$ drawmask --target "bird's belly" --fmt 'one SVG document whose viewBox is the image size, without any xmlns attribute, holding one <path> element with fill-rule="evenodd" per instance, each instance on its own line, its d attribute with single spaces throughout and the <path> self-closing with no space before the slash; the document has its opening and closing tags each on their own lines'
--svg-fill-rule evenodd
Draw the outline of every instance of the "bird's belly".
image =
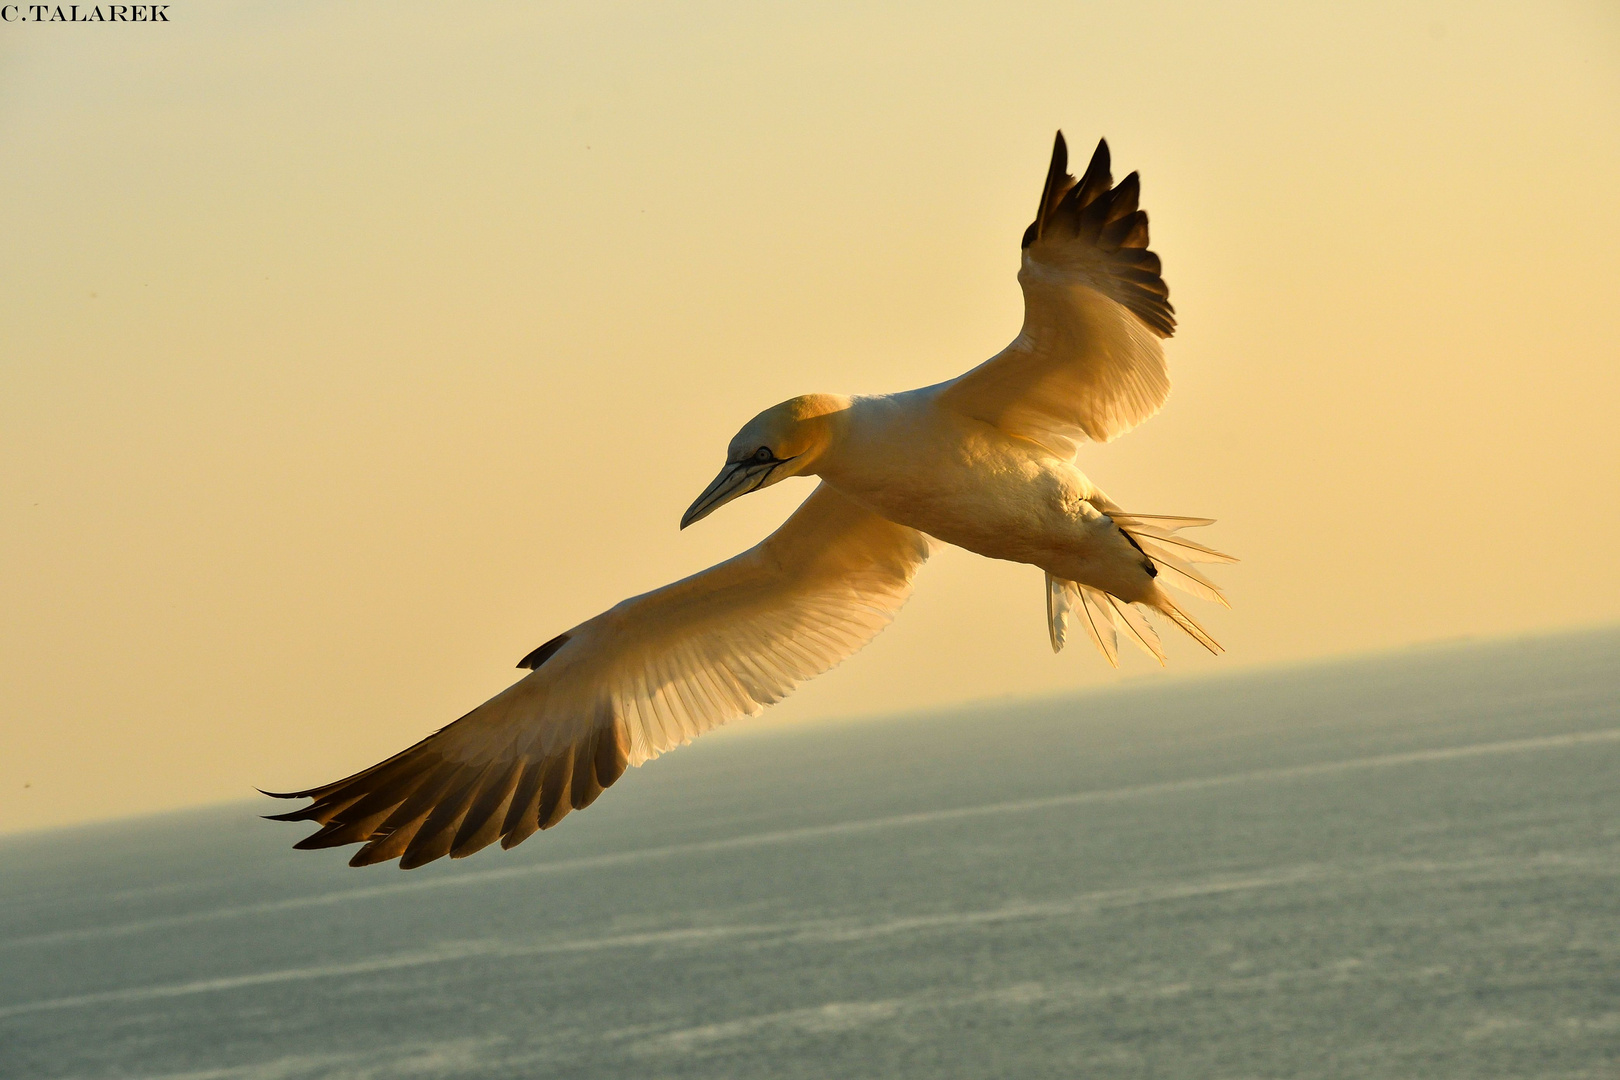
<svg viewBox="0 0 1620 1080">
<path fill-rule="evenodd" d="M 1092 530 L 1085 518 L 1098 516 L 1083 504 L 1081 488 L 1070 480 L 1034 466 L 989 469 L 947 461 L 901 483 L 865 485 L 848 492 L 886 518 L 987 557 L 1034 564 L 1046 568 L 1086 544 Z"/>
</svg>

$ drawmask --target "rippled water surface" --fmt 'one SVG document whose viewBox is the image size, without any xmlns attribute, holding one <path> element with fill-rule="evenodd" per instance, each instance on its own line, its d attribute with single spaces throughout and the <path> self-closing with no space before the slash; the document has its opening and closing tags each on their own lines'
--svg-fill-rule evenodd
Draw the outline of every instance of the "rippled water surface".
<svg viewBox="0 0 1620 1080">
<path fill-rule="evenodd" d="M 632 773 L 594 807 L 515 850 L 412 871 L 347 869 L 344 852 L 293 853 L 297 828 L 257 820 L 251 805 L 0 840 L 0 1075 L 7 1078 L 628 1077 L 982 1078 L 1617 1077 L 1620 1063 L 1620 631 L 1447 649 L 1208 681 L 1147 685 L 1054 701 L 881 721 L 787 728 L 701 742 Z"/>
</svg>

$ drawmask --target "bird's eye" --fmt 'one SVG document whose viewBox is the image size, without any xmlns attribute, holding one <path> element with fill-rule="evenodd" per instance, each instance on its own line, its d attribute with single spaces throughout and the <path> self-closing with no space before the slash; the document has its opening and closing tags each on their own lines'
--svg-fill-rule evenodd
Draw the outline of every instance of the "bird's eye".
<svg viewBox="0 0 1620 1080">
<path fill-rule="evenodd" d="M 757 449 L 754 455 L 754 459 L 758 462 L 763 463 L 772 460 L 773 456 L 771 450 L 767 447 L 762 446 Z"/>
</svg>

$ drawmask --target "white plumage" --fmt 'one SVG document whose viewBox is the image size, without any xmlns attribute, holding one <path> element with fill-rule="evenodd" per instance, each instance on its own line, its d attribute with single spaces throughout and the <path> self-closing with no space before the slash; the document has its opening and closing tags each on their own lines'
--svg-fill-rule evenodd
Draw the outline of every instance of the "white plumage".
<svg viewBox="0 0 1620 1080">
<path fill-rule="evenodd" d="M 1072 463 L 1079 440 L 1109 441 L 1156 413 L 1170 389 L 1161 342 L 1175 323 L 1133 174 L 1114 187 L 1103 142 L 1079 181 L 1066 172 L 1066 149 L 1060 132 L 1035 222 L 1025 234 L 1019 280 L 1025 296 L 1025 325 L 999 355 L 950 382 L 897 394 L 856 398 L 819 394 L 791 399 L 756 416 L 731 440 L 725 468 L 682 519 L 683 528 L 736 498 L 794 475 L 818 475 L 823 482 L 781 527 L 757 546 L 708 570 L 617 605 L 539 647 L 519 664 L 531 674 L 459 720 L 390 759 L 336 783 L 280 796 L 314 801 L 278 819 L 315 821 L 323 827 L 299 848 L 362 842 L 355 866 L 398 858 L 402 867 L 469 854 L 499 839 L 506 848 L 589 803 L 624 772 L 736 716 L 755 714 L 861 648 L 892 620 L 909 595 L 932 538 L 1045 570 L 1048 626 L 1055 651 L 1077 622 L 1114 665 L 1120 631 L 1162 662 L 1165 652 L 1143 609 L 1157 610 L 1214 652 L 1220 648 L 1162 589 L 1165 582 L 1224 605 L 1219 589 L 1190 564 L 1231 558 L 1176 534 L 1209 519 L 1126 514 Z"/>
</svg>

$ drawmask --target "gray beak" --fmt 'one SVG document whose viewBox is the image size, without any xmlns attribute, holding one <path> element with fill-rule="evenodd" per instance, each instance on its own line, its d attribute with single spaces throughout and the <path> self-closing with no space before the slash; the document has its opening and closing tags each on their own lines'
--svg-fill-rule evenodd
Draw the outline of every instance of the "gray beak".
<svg viewBox="0 0 1620 1080">
<path fill-rule="evenodd" d="M 782 461 L 757 462 L 749 460 L 743 462 L 727 464 L 716 478 L 692 504 L 681 519 L 679 528 L 683 529 L 707 516 L 721 506 L 764 485 L 771 473 Z"/>
</svg>

